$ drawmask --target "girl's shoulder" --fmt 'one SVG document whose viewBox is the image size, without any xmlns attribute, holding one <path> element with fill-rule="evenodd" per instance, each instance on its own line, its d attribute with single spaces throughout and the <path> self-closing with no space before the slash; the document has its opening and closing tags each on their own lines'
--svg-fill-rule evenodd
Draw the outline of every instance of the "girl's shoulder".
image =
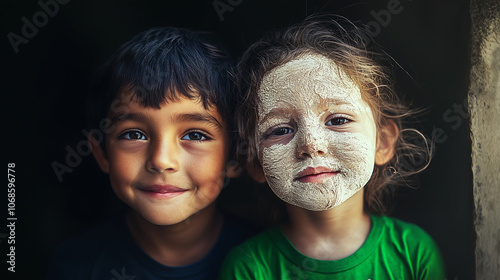
<svg viewBox="0 0 500 280">
<path fill-rule="evenodd" d="M 410 240 L 414 239 L 418 240 L 423 239 L 432 239 L 428 233 L 416 224 L 404 221 L 397 218 L 386 216 L 380 216 L 372 215 L 373 228 L 378 227 L 386 233 L 393 237 L 399 236 L 406 240 Z"/>
<path fill-rule="evenodd" d="M 396 218 L 384 216 L 372 216 L 373 226 L 373 231 L 377 227 L 380 234 L 380 238 L 377 244 L 377 252 L 376 256 L 379 256 L 381 261 L 388 259 L 396 259 L 405 264 L 412 269 L 416 279 L 445 279 L 445 274 L 444 263 L 438 246 L 430 235 L 418 225 L 400 220 Z"/>
<path fill-rule="evenodd" d="M 379 247 L 388 246 L 392 248 L 397 248 L 403 252 L 410 252 L 415 256 L 422 259 L 431 258 L 441 259 L 440 251 L 438 246 L 433 239 L 424 229 L 413 223 L 403 221 L 394 217 L 380 216 L 372 216 L 373 226 L 373 231 L 377 226 L 380 233 Z"/>
</svg>

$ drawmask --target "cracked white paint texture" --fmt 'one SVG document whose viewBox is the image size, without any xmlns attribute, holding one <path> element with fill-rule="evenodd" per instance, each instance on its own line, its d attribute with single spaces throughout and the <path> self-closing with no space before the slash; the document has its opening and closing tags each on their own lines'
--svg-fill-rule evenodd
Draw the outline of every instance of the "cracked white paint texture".
<svg viewBox="0 0 500 280">
<path fill-rule="evenodd" d="M 316 211 L 328 210 L 341 204 L 365 186 L 372 174 L 375 160 L 376 130 L 371 109 L 362 99 L 359 88 L 331 60 L 321 55 L 307 54 L 273 69 L 265 76 L 258 93 L 262 102 L 259 111 L 256 140 L 259 148 L 259 156 L 267 182 L 275 194 L 285 202 L 306 209 Z M 334 170 L 337 174 L 319 182 L 301 182 L 297 180 L 299 173 L 309 167 L 324 167 Z M 291 128 L 293 133 L 269 139 L 269 132 L 281 127 Z M 338 117 L 353 120 L 342 127 L 327 125 L 328 121 Z"/>
</svg>

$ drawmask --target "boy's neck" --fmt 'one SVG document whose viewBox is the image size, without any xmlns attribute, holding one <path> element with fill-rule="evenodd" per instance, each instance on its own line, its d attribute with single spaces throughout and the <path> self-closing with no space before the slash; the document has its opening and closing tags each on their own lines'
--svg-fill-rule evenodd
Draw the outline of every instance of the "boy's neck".
<svg viewBox="0 0 500 280">
<path fill-rule="evenodd" d="M 363 209 L 363 191 L 361 190 L 343 203 L 337 207 L 324 211 L 311 211 L 295 206 L 286 204 L 289 215 L 289 221 L 282 226 L 282 230 L 297 250 L 303 254 L 312 258 L 323 260 L 336 260 L 344 258 L 351 255 L 359 249 L 367 238 L 371 228 L 371 221 L 370 217 Z"/>
<path fill-rule="evenodd" d="M 212 248 L 215 244 L 221 231 L 223 224 L 223 217 L 216 207 L 215 202 L 186 220 L 174 225 L 160 226 L 151 223 L 131 209 L 126 215 L 126 223 L 133 237 L 142 250 L 151 257 L 162 264 L 170 266 L 181 266 L 191 264 L 204 257 Z"/>
</svg>

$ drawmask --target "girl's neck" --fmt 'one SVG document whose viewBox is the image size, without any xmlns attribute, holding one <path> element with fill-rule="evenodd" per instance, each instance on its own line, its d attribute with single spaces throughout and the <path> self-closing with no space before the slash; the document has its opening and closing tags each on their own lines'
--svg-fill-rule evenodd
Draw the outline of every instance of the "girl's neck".
<svg viewBox="0 0 500 280">
<path fill-rule="evenodd" d="M 297 250 L 303 254 L 312 258 L 323 260 L 336 260 L 344 258 L 351 255 L 359 249 L 367 238 L 371 228 L 371 220 L 368 214 L 363 211 L 363 191 L 361 190 L 343 203 L 337 207 L 324 211 L 311 211 L 295 206 L 287 205 L 287 209 L 289 214 L 289 221 L 282 226 L 282 230 Z"/>
<path fill-rule="evenodd" d="M 139 246 L 144 252 L 157 261 L 165 265 L 172 266 L 178 266 L 187 265 L 195 262 L 205 256 L 210 250 L 216 242 L 223 225 L 223 217 L 214 204 L 213 204 L 178 224 L 166 226 L 159 226 L 151 223 L 138 214 L 134 211 L 129 211 L 126 215 L 126 223 L 133 237 Z"/>
</svg>

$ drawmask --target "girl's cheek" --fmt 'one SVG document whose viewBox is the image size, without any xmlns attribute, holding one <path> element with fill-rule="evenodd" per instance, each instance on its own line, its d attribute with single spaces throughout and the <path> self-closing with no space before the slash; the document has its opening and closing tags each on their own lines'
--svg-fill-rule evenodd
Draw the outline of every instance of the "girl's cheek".
<svg viewBox="0 0 500 280">
<path fill-rule="evenodd" d="M 293 173 L 295 161 L 291 155 L 292 150 L 291 143 L 286 145 L 274 145 L 268 148 L 264 148 L 262 152 L 262 160 L 261 160 L 264 173 L 269 186 L 279 197 L 283 199 L 289 196 L 294 175 Z M 285 201 L 289 201 L 286 198 Z"/>
<path fill-rule="evenodd" d="M 285 167 L 285 165 L 290 165 L 286 163 L 288 162 L 287 158 L 291 157 L 292 149 L 290 144 L 285 145 L 281 144 L 276 144 L 269 147 L 263 147 L 261 154 L 261 161 L 263 165 L 264 170 L 271 168 L 275 166 L 283 170 L 289 167 Z"/>
<path fill-rule="evenodd" d="M 351 169 L 358 169 L 374 163 L 375 145 L 374 141 L 368 137 L 360 133 L 332 132 L 329 138 L 329 150 L 332 151 L 332 156 L 336 157 L 339 161 L 343 163 L 344 167 Z"/>
</svg>

